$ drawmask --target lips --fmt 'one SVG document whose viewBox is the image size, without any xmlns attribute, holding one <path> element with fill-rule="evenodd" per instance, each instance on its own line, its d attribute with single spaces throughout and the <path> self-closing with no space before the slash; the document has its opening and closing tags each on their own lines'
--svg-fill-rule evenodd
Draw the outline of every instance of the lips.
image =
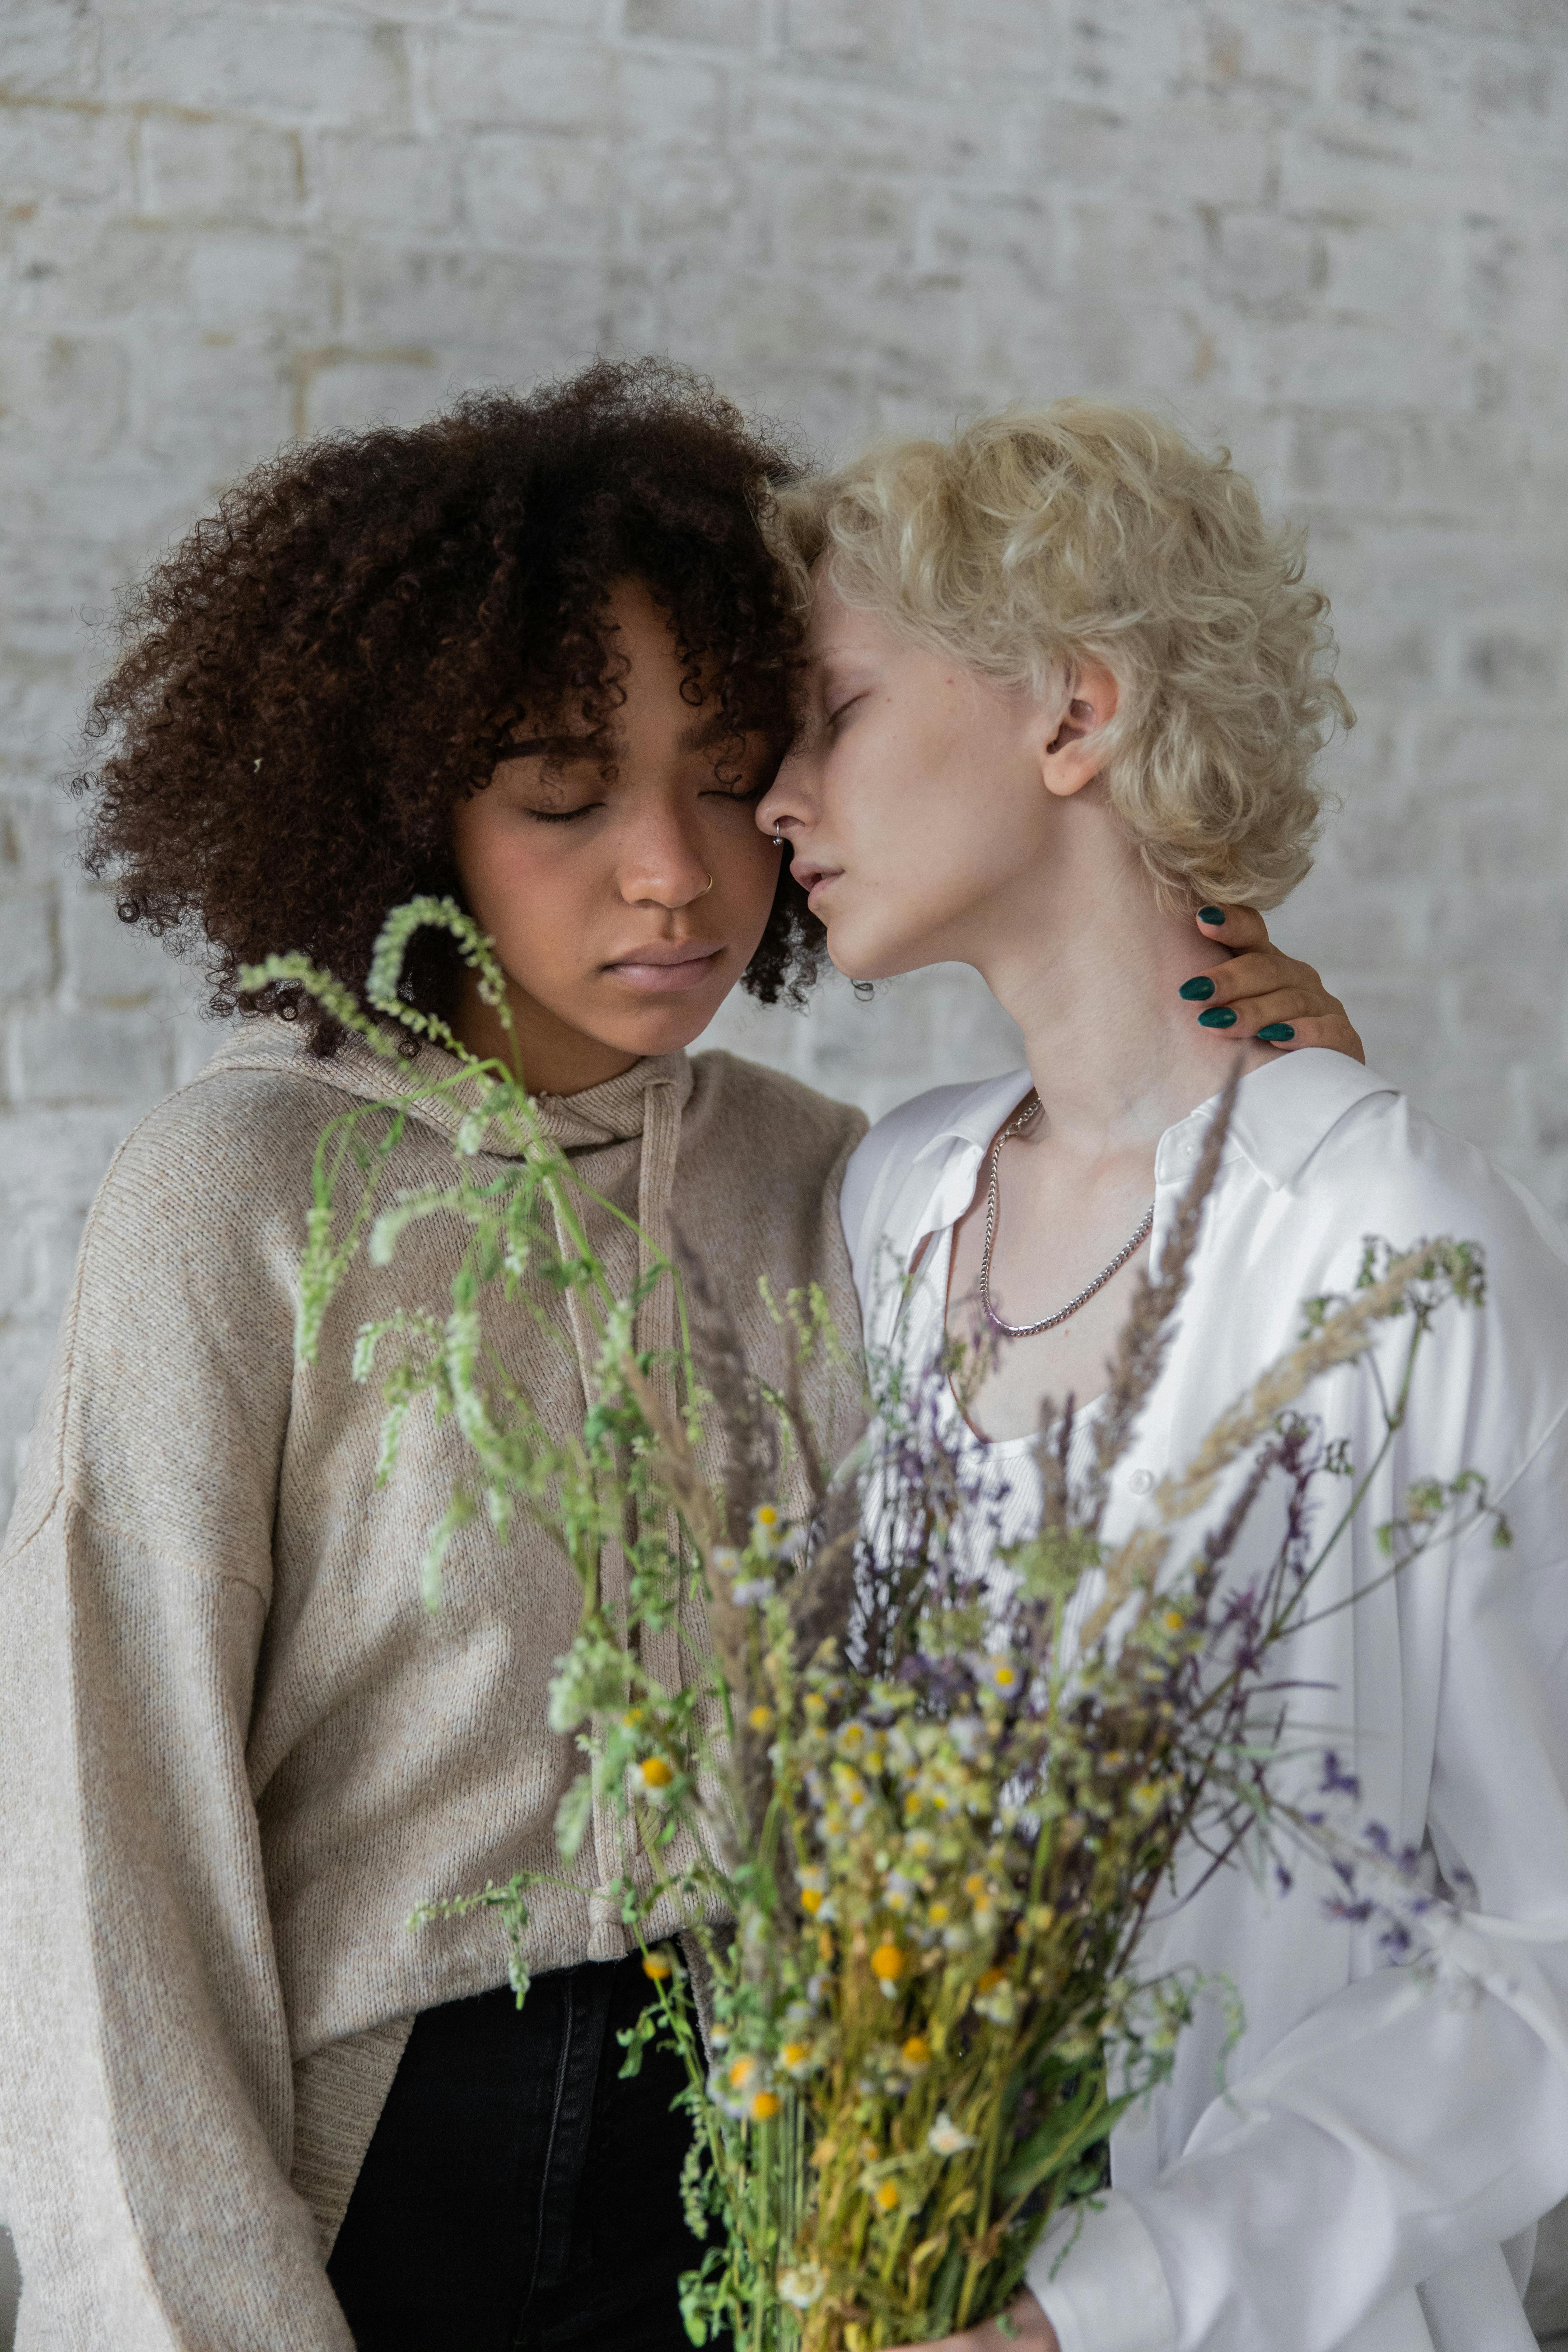
<svg viewBox="0 0 1568 2352">
<path fill-rule="evenodd" d="M 827 887 L 841 877 L 842 869 L 833 869 L 802 861 L 797 856 L 792 866 L 792 876 L 806 892 L 808 903 L 815 909 L 816 899 Z"/>
<path fill-rule="evenodd" d="M 723 943 L 698 940 L 680 942 L 657 941 L 639 944 L 606 963 L 603 969 L 634 990 L 644 993 L 671 993 L 700 988 L 717 971 L 725 951 Z"/>
</svg>

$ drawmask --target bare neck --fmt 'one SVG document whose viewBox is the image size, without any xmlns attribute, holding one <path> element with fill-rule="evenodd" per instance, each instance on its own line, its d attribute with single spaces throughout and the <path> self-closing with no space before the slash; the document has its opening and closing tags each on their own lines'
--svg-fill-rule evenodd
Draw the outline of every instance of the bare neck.
<svg viewBox="0 0 1568 2352">
<path fill-rule="evenodd" d="M 1152 1150 L 1162 1134 L 1222 1086 L 1238 1049 L 1252 1068 L 1268 1060 L 1268 1051 L 1238 1034 L 1236 1042 L 1198 1025 L 1196 1006 L 1181 999 L 1179 987 L 1215 956 L 1198 939 L 1187 916 L 1160 911 L 1141 875 L 1122 869 L 1100 879 L 1100 886 L 1078 911 L 1002 924 L 974 960 L 994 994 L 1023 1031 L 1030 1073 L 1044 1108 L 1032 1140 L 1050 1140 L 1087 1161 Z"/>
<path fill-rule="evenodd" d="M 468 971 L 458 1008 L 451 1025 L 459 1041 L 479 1057 L 498 1060 L 514 1069 L 532 1092 L 563 1097 L 582 1092 L 623 1074 L 634 1066 L 639 1055 L 603 1042 L 569 1025 L 515 985 L 509 983 L 508 999 L 518 1049 L 516 1054 L 499 1012 L 479 996 L 477 975 Z"/>
</svg>

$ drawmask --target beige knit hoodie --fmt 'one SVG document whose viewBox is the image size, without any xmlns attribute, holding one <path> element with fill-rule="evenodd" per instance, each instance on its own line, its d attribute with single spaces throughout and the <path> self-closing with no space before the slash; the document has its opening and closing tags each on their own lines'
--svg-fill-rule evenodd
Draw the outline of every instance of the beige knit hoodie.
<svg viewBox="0 0 1568 2352">
<path fill-rule="evenodd" d="M 415 1906 L 530 1868 L 558 1868 L 552 1820 L 580 1759 L 546 1724 L 547 1680 L 574 1628 L 580 1595 L 564 1558 L 527 1527 L 504 1549 L 481 1521 L 448 1552 L 439 1615 L 424 1613 L 416 1573 L 426 1534 L 464 1467 L 454 1427 L 415 1415 L 392 1484 L 374 1486 L 380 1396 L 349 1377 L 355 1329 L 395 1300 L 443 1308 L 461 1235 L 432 1219 L 409 1232 L 390 1271 L 356 1262 L 329 1314 L 317 1366 L 293 1361 L 294 1298 L 315 1145 L 330 1118 L 452 1066 L 434 1050 L 393 1071 L 354 1044 L 320 1063 L 282 1024 L 247 1024 L 198 1077 L 144 1119 L 117 1156 L 95 1203 L 0 1568 L 0 2208 L 15 2227 L 24 2279 L 19 2352 L 346 2352 L 351 2339 L 322 2268 L 416 2011 L 502 1982 L 506 1952 L 493 1914 L 409 1932 Z M 788 1080 L 719 1053 L 647 1059 L 620 1079 L 542 1108 L 591 1185 L 661 1236 L 671 1203 L 766 1376 L 781 1373 L 779 1337 L 756 1288 L 823 1281 L 846 1335 L 858 1320 L 836 1202 L 843 1168 L 865 1122 Z M 589 1839 L 572 1885 L 534 1898 L 528 1956 L 536 1970 L 621 1955 L 624 1931 L 591 1889 L 615 1869 L 605 1840 Z M 585 1382 L 569 1320 L 555 1301 L 563 1347 L 542 1344 L 523 1305 L 490 1310 L 502 1355 L 557 1427 L 581 1423 Z M 390 1169 L 389 1192 L 446 1175 L 457 1109 L 418 1103 Z M 635 1279 L 637 1242 L 604 1211 L 590 1231 L 620 1290 Z M 843 1383 L 811 1401 L 847 1433 L 854 1403 Z"/>
</svg>

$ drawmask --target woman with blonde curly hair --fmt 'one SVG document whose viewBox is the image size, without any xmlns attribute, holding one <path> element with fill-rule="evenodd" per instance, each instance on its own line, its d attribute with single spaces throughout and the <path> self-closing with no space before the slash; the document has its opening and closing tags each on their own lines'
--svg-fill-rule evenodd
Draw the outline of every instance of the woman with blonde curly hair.
<svg viewBox="0 0 1568 2352">
<path fill-rule="evenodd" d="M 956 1339 L 993 1349 L 964 1401 L 987 1524 L 1005 1543 L 1029 1528 L 1043 1397 L 1079 1400 L 1068 1475 L 1082 1470 L 1131 1266 L 1159 1253 L 1217 1106 L 1208 1031 L 1236 1029 L 1241 1073 L 1232 1116 L 1166 1364 L 1115 1475 L 1107 1536 L 1125 1535 L 1157 1482 L 1298 1333 L 1303 1299 L 1353 1287 L 1369 1233 L 1401 1247 L 1444 1233 L 1482 1246 L 1489 1295 L 1483 1315 L 1445 1310 L 1384 1445 L 1399 1336 L 1323 1380 L 1310 1402 L 1363 1480 L 1281 1672 L 1282 1738 L 1439 1897 L 1440 1966 L 1398 1966 L 1357 1904 L 1267 1893 L 1246 1872 L 1192 1865 L 1145 1960 L 1235 1984 L 1246 2021 L 1221 2095 L 1222 2004 L 1178 2046 L 1173 2079 L 1112 2139 L 1112 2190 L 1036 2256 L 1010 2339 L 1079 2352 L 1528 2352 L 1522 2302 L 1537 2221 L 1568 2187 L 1568 1553 L 1560 1503 L 1568 1474 L 1568 1277 L 1562 1243 L 1520 1188 L 1331 1044 L 1287 992 L 1236 1013 L 1247 957 L 1193 974 L 1192 921 L 1246 948 L 1250 910 L 1275 905 L 1308 869 L 1321 804 L 1312 769 L 1331 724 L 1352 716 L 1331 677 L 1326 598 L 1304 579 L 1300 536 L 1273 527 L 1226 453 L 1203 455 L 1160 420 L 1121 406 L 1068 402 L 981 420 L 947 441 L 897 445 L 783 494 L 776 527 L 811 624 L 807 719 L 757 821 L 784 841 L 839 969 L 863 982 L 950 960 L 974 965 L 1024 1032 L 1026 1069 L 923 1095 L 880 1122 L 852 1158 L 841 1199 L 869 1348 L 918 1366 Z M 1414 1478 L 1479 1470 L 1512 1526 L 1511 1551 L 1458 1536 L 1391 1581 L 1376 1528 L 1398 1516 Z M 1242 1586 L 1276 1555 L 1284 1524 L 1265 1491 L 1226 1567 Z M 955 2341 L 1001 2351 L 994 2324 Z"/>
</svg>

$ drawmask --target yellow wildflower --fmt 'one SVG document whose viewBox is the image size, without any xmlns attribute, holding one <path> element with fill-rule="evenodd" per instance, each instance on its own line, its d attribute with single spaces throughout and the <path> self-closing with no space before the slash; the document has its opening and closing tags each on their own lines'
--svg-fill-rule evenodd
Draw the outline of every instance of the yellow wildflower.
<svg viewBox="0 0 1568 2352">
<path fill-rule="evenodd" d="M 890 1986 L 903 1974 L 905 1967 L 905 1955 L 899 1946 L 889 1941 L 883 1941 L 870 1954 L 870 1964 L 873 1973 L 884 1985 Z"/>
<path fill-rule="evenodd" d="M 820 1910 L 825 1899 L 824 1893 L 818 1888 L 807 1886 L 801 1890 L 801 1905 L 809 1916 L 815 1916 Z"/>
<path fill-rule="evenodd" d="M 643 1973 L 656 1982 L 661 1982 L 671 1977 L 673 1971 L 671 1960 L 665 1953 L 657 1950 L 644 1955 L 642 1962 Z"/>
<path fill-rule="evenodd" d="M 752 2056 L 742 2056 L 732 2063 L 728 2071 L 728 2079 L 731 2089 L 743 2090 L 757 2073 L 757 2061 Z"/>
<path fill-rule="evenodd" d="M 761 1734 L 772 1729 L 774 1718 L 773 1712 L 767 1706 L 760 1704 L 750 1710 L 748 1721 L 752 1728 Z"/>
<path fill-rule="evenodd" d="M 929 2064 L 931 2053 L 929 2042 L 923 2036 L 916 2034 L 910 2037 L 902 2046 L 900 2053 L 905 2065 L 914 2070 L 922 2069 Z"/>
<path fill-rule="evenodd" d="M 755 2095 L 751 2103 L 750 2115 L 752 2121 L 764 2122 L 772 2119 L 779 2114 L 781 2103 L 779 2097 L 773 2092 L 764 2090 Z"/>
<path fill-rule="evenodd" d="M 896 2209 L 900 2202 L 900 2193 L 895 2184 L 889 2180 L 885 2180 L 878 2185 L 874 2192 L 874 2201 L 884 2211 L 889 2212 Z"/>
<path fill-rule="evenodd" d="M 640 1767 L 641 1777 L 646 1786 L 651 1789 L 660 1789 L 668 1786 L 674 1779 L 673 1768 L 662 1758 L 656 1756 L 644 1759 Z"/>
</svg>

